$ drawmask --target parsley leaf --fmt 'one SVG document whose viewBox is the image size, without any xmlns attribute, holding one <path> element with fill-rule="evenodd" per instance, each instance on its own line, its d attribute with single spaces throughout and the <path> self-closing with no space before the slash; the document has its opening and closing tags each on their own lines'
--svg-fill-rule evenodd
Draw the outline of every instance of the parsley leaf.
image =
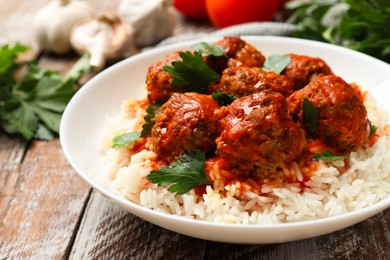
<svg viewBox="0 0 390 260">
<path fill-rule="evenodd" d="M 129 145 L 135 142 L 141 135 L 139 132 L 128 132 L 115 137 L 112 140 L 112 148 L 117 148 Z"/>
<path fill-rule="evenodd" d="M 291 62 L 291 57 L 286 55 L 281 55 L 275 54 L 268 57 L 268 59 L 264 62 L 263 69 L 263 70 L 268 71 L 272 71 L 278 74 L 282 73 L 282 72 Z"/>
<path fill-rule="evenodd" d="M 13 72 L 18 68 L 16 61 L 18 54 L 27 50 L 28 48 L 22 45 L 6 45 L 0 48 L 0 58 L 1 62 L 0 75 L 0 127 L 6 132 L 10 134 L 20 134 L 27 140 L 34 138 L 48 140 L 53 138 L 58 134 L 62 113 L 70 100 L 77 90 L 73 86 L 89 68 L 88 58 L 87 55 L 80 59 L 81 65 L 79 62 L 70 70 L 72 72 L 63 78 L 58 72 L 48 71 L 44 70 L 38 66 L 37 61 L 32 61 L 27 64 L 26 72 L 22 75 L 20 80 L 15 79 Z"/>
<path fill-rule="evenodd" d="M 236 98 L 235 96 L 219 90 L 217 90 L 217 91 L 211 94 L 212 98 L 217 101 L 220 105 L 225 106 L 231 104 Z"/>
<path fill-rule="evenodd" d="M 177 161 L 173 162 L 170 166 L 161 166 L 158 170 L 154 170 L 149 173 L 146 177 L 146 179 L 160 186 L 165 186 L 172 185 L 167 190 L 171 192 L 176 192 L 179 194 L 183 194 L 196 187 L 203 184 L 212 184 L 212 182 L 207 179 L 205 172 L 205 154 L 198 150 L 195 152 L 190 152 L 186 155 L 180 157 Z"/>
<path fill-rule="evenodd" d="M 223 56 L 227 56 L 225 52 L 222 47 L 218 45 L 212 46 L 205 42 L 199 42 L 201 43 L 194 44 L 192 47 L 194 50 L 199 52 L 204 56 L 212 56 L 210 55 L 217 57 Z"/>
<path fill-rule="evenodd" d="M 82 76 L 88 72 L 90 68 L 90 63 L 89 65 L 90 59 L 90 53 L 87 52 L 87 53 L 82 56 L 72 67 L 67 73 L 64 77 L 63 81 L 69 84 L 75 85 L 73 84 L 75 84 L 80 80 Z"/>
<path fill-rule="evenodd" d="M 370 137 L 374 136 L 378 128 L 378 126 L 377 128 L 374 124 L 373 126 L 370 122 L 370 130 L 369 137 Z"/>
<path fill-rule="evenodd" d="M 164 66 L 163 70 L 169 73 L 173 78 L 173 85 L 184 89 L 185 91 L 192 92 L 205 93 L 207 89 L 208 85 L 220 77 L 220 75 L 218 74 L 209 67 L 203 59 L 201 54 L 197 52 L 192 53 L 188 51 L 186 52 L 180 52 L 179 54 L 183 61 L 173 61 L 171 66 Z"/>
<path fill-rule="evenodd" d="M 155 123 L 155 121 L 156 115 L 160 108 L 162 104 L 156 102 L 152 102 L 154 103 L 148 105 L 146 109 L 146 111 L 147 115 L 143 118 L 146 122 L 146 123 L 142 125 L 141 137 L 146 137 L 151 135 L 151 131 Z"/>
<path fill-rule="evenodd" d="M 340 156 L 334 155 L 331 151 L 327 150 L 323 150 L 322 153 L 316 153 L 313 157 L 314 161 L 315 160 L 332 161 L 342 159 L 346 159 L 349 157 L 344 156 Z"/>
<path fill-rule="evenodd" d="M 15 43 L 17 44 L 8 45 L 4 45 L 0 47 L 0 74 L 8 71 L 15 67 L 15 61 L 18 56 L 19 53 L 23 53 L 29 49 L 28 47 L 19 43 Z"/>
<path fill-rule="evenodd" d="M 314 132 L 317 130 L 318 126 L 318 122 L 319 112 L 318 108 L 314 107 L 310 101 L 306 98 L 304 98 L 303 103 L 303 110 L 302 117 L 303 119 L 306 123 L 310 131 Z"/>
</svg>

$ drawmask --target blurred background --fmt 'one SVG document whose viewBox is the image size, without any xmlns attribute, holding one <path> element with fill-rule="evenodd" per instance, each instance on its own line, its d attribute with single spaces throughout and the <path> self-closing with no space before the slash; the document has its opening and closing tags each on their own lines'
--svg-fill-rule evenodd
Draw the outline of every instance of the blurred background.
<svg viewBox="0 0 390 260">
<path fill-rule="evenodd" d="M 111 0 L 107 1 L 77 0 L 37 0 L 33 2 L 18 0 L 13 1 L 2 1 L 2 7 L 0 11 L 0 44 L 20 42 L 30 45 L 33 50 L 62 55 L 74 52 L 81 54 L 87 50 L 96 49 L 111 49 L 104 59 L 113 60 L 125 57 L 145 48 L 177 41 L 204 37 L 216 32 L 220 35 L 241 35 L 245 34 L 266 35 L 279 35 L 304 38 L 327 42 L 355 49 L 389 62 L 390 52 L 390 1 L 376 0 L 223 0 Z"/>
</svg>

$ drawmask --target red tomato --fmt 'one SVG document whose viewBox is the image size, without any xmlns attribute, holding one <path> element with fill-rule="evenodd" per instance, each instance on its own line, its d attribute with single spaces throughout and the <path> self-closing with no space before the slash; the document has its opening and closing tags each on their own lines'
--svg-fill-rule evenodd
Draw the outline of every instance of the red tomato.
<svg viewBox="0 0 390 260">
<path fill-rule="evenodd" d="M 183 14 L 188 17 L 197 19 L 206 18 L 207 18 L 207 14 L 205 0 L 174 0 L 174 7 Z"/>
<path fill-rule="evenodd" d="M 237 24 L 258 21 L 267 21 L 272 19 L 276 12 L 280 0 L 206 0 L 206 7 L 209 18 L 214 25 L 219 28 Z"/>
</svg>

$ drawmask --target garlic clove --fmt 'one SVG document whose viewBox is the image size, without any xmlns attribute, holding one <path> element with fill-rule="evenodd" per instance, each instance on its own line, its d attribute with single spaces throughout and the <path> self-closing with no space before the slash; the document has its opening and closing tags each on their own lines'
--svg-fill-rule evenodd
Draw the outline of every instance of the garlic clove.
<svg viewBox="0 0 390 260">
<path fill-rule="evenodd" d="M 118 8 L 118 13 L 130 24 L 134 27 L 135 32 L 134 41 L 137 46 L 142 47 L 153 45 L 173 34 L 175 22 L 174 16 L 169 9 L 172 4 L 172 0 L 122 0 Z"/>
<path fill-rule="evenodd" d="M 73 27 L 70 38 L 71 46 L 81 55 L 88 51 L 91 55 L 90 64 L 92 69 L 96 70 L 100 70 L 104 67 L 106 60 L 114 61 L 123 58 L 133 50 L 133 30 L 131 26 L 125 22 L 118 16 L 114 14 L 109 14 L 107 13 L 97 18 L 87 19 L 82 21 Z"/>
<path fill-rule="evenodd" d="M 69 41 L 69 37 L 72 27 L 81 20 L 93 16 L 93 11 L 91 5 L 87 2 L 83 1 L 67 0 L 54 0 L 39 10 L 34 17 L 34 25 L 33 25 L 35 37 L 40 48 L 44 51 L 52 52 L 58 54 L 64 54 L 71 51 L 71 45 Z"/>
</svg>

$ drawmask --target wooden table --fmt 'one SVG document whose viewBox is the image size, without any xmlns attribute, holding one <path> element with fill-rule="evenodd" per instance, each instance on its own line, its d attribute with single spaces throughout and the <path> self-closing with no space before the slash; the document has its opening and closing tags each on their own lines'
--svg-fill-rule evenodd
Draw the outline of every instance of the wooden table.
<svg viewBox="0 0 390 260">
<path fill-rule="evenodd" d="M 0 259 L 170 259 L 314 259 L 390 259 L 390 209 L 354 226 L 320 237 L 290 243 L 267 245 L 236 245 L 219 243 L 192 238 L 169 231 L 149 223 L 123 210 L 88 186 L 71 167 L 64 156 L 58 139 L 51 141 L 33 141 L 27 142 L 17 137 L 12 137 L 0 132 Z M 19 1 L 0 0 L 0 44 L 18 41 L 31 45 L 37 50 L 32 34 L 31 23 L 34 13 L 50 0 Z M 67 57 L 55 57 L 44 54 L 39 56 L 40 64 L 44 67 L 65 72 L 73 63 L 78 58 L 74 55 Z M 208 23 L 191 22 L 178 15 L 175 34 L 210 31 L 214 30 Z M 119 0 L 91 1 L 98 12 L 104 10 L 116 10 Z"/>
</svg>

